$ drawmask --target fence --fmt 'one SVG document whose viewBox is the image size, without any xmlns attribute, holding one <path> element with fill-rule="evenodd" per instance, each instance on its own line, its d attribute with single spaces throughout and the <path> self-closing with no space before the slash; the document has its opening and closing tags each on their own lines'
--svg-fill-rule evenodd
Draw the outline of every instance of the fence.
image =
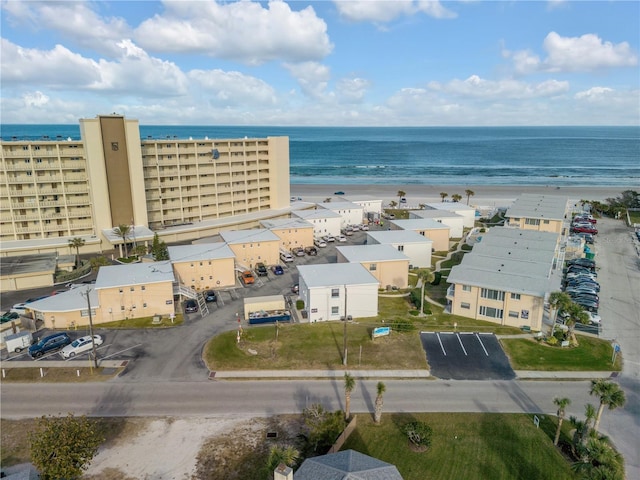
<svg viewBox="0 0 640 480">
<path fill-rule="evenodd" d="M 329 454 L 338 452 L 350 435 L 355 429 L 357 425 L 357 416 L 354 415 L 352 420 L 349 423 L 344 430 L 337 439 L 328 452 Z"/>
</svg>

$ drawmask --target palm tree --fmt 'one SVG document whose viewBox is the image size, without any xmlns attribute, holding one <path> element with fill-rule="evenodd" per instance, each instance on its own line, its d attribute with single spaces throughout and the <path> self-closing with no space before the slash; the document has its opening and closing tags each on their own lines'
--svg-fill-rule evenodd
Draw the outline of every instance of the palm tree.
<svg viewBox="0 0 640 480">
<path fill-rule="evenodd" d="M 420 316 L 424 316 L 424 296 L 425 284 L 433 282 L 435 277 L 434 273 L 430 270 L 420 270 L 418 273 L 418 277 L 421 281 L 421 297 Z"/>
<path fill-rule="evenodd" d="M 286 465 L 289 467 L 294 467 L 300 457 L 300 452 L 294 447 L 290 445 L 273 445 L 270 450 L 267 462 L 267 469 L 271 472 L 277 468 L 281 463 Z"/>
<path fill-rule="evenodd" d="M 571 297 L 567 293 L 559 291 L 555 291 L 550 294 L 549 299 L 549 304 L 552 313 L 551 316 L 552 325 L 551 332 L 550 336 L 553 336 L 558 312 L 563 309 L 567 307 L 571 302 Z"/>
<path fill-rule="evenodd" d="M 74 238 L 70 240 L 69 241 L 69 246 L 76 249 L 76 256 L 75 261 L 76 269 L 78 269 L 80 265 L 79 249 L 86 244 L 84 239 L 77 237 Z"/>
<path fill-rule="evenodd" d="M 402 197 L 404 197 L 406 196 L 406 192 L 405 192 L 401 190 L 400 189 L 397 193 L 398 198 L 399 196 L 399 202 L 403 201 L 402 200 Z"/>
<path fill-rule="evenodd" d="M 573 472 L 582 474 L 580 478 L 598 480 L 623 480 L 624 476 L 622 470 L 622 466 L 623 460 L 621 455 L 613 449 L 606 438 L 591 437 L 582 449 L 581 460 L 572 465 Z"/>
<path fill-rule="evenodd" d="M 625 393 L 618 384 L 608 381 L 605 379 L 598 379 L 596 380 L 592 380 L 591 385 L 590 394 L 599 397 L 600 402 L 594 425 L 594 430 L 598 430 L 599 425 L 605 405 L 609 410 L 613 410 L 624 405 L 626 401 Z"/>
<path fill-rule="evenodd" d="M 444 200 L 448 195 L 448 193 L 444 192 L 440 192 L 439 196 L 440 194 L 442 201 L 443 203 L 444 201 Z"/>
<path fill-rule="evenodd" d="M 475 192 L 469 189 L 467 189 L 466 191 L 465 189 L 465 194 L 467 197 L 467 205 L 469 205 L 469 201 L 470 197 L 475 195 Z"/>
<path fill-rule="evenodd" d="M 382 411 L 383 403 L 383 395 L 386 390 L 386 385 L 381 381 L 377 383 L 377 395 L 375 400 L 375 404 L 374 423 L 379 424 L 381 420 Z"/>
<path fill-rule="evenodd" d="M 462 196 L 458 194 L 453 194 L 451 198 L 452 198 L 453 201 L 457 203 L 458 202 L 462 199 Z"/>
<path fill-rule="evenodd" d="M 345 399 L 345 420 L 348 422 L 350 418 L 350 412 L 351 394 L 355 388 L 356 385 L 355 380 L 348 372 L 345 372 L 344 377 Z"/>
<path fill-rule="evenodd" d="M 554 440 L 554 445 L 558 446 L 558 442 L 560 437 L 562 423 L 564 419 L 566 411 L 565 410 L 567 406 L 571 404 L 571 399 L 564 397 L 562 398 L 555 398 L 553 402 L 558 406 L 557 414 L 558 422 L 557 428 Z"/>
<path fill-rule="evenodd" d="M 417 206 L 422 210 L 424 210 L 426 208 L 426 204 L 422 203 L 421 203 Z"/>
<path fill-rule="evenodd" d="M 589 316 L 581 305 L 579 305 L 574 302 L 570 302 L 570 304 L 566 307 L 566 311 L 569 316 L 566 322 L 568 328 L 568 332 L 569 338 L 572 344 L 576 345 L 578 344 L 577 339 L 575 335 L 575 327 L 576 323 L 589 323 Z"/>
<path fill-rule="evenodd" d="M 128 257 L 127 238 L 128 234 L 129 234 L 131 229 L 130 225 L 122 224 L 113 229 L 113 233 L 119 237 L 123 239 L 123 241 L 125 252 L 125 257 Z"/>
<path fill-rule="evenodd" d="M 391 208 L 395 208 L 398 204 L 394 199 L 393 201 L 391 201 L 389 205 Z"/>
</svg>

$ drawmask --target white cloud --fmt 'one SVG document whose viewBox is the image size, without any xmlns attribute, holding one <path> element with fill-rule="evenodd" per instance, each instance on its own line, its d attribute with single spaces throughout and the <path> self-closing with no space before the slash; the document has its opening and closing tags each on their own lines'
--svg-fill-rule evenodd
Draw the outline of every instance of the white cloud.
<svg viewBox="0 0 640 480">
<path fill-rule="evenodd" d="M 239 61 L 248 64 L 257 65 L 273 60 L 296 62 L 322 59 L 332 51 L 333 47 L 329 40 L 326 23 L 317 17 L 312 6 L 293 12 L 288 4 L 280 1 L 270 1 L 265 9 L 258 2 L 246 1 L 224 4 L 208 1 L 193 2 L 165 2 L 165 12 L 141 23 L 135 33 L 136 42 L 148 51 L 165 52 L 196 53 Z"/>
<path fill-rule="evenodd" d="M 336 87 L 336 93 L 341 101 L 354 102 L 354 103 L 361 102 L 370 86 L 370 82 L 364 78 L 343 78 L 338 81 Z"/>
<path fill-rule="evenodd" d="M 330 77 L 330 69 L 325 65 L 315 62 L 305 62 L 294 64 L 284 64 L 285 67 L 297 81 L 303 93 L 319 101 L 327 101 L 326 91 Z"/>
<path fill-rule="evenodd" d="M 614 93 L 613 89 L 606 87 L 593 87 L 587 90 L 579 92 L 575 94 L 575 98 L 581 100 L 581 99 L 590 100 L 600 100 L 605 99 L 611 96 L 610 94 Z"/>
<path fill-rule="evenodd" d="M 3 7 L 9 14 L 12 22 L 27 25 L 35 31 L 46 29 L 52 29 L 59 32 L 65 37 L 77 45 L 95 50 L 105 55 L 111 55 L 117 52 L 116 43 L 123 38 L 131 38 L 131 30 L 126 21 L 121 17 L 102 18 L 90 7 L 94 4 L 87 2 L 64 2 L 60 1 L 52 2 L 20 2 L 10 1 L 3 3 Z"/>
<path fill-rule="evenodd" d="M 42 107 L 48 103 L 49 103 L 50 98 L 46 95 L 39 91 L 35 91 L 37 92 L 27 93 L 22 96 L 25 106 L 30 107 Z"/>
<path fill-rule="evenodd" d="M 347 20 L 355 22 L 363 22 L 367 21 L 371 22 L 382 23 L 390 22 L 402 16 L 411 16 L 418 13 L 422 13 L 435 18 L 455 18 L 456 14 L 442 6 L 440 2 L 436 0 L 353 0 L 347 1 L 343 0 L 335 0 L 335 4 L 340 15 Z"/>
<path fill-rule="evenodd" d="M 204 70 L 193 70 L 188 73 L 188 77 L 196 84 L 202 87 L 205 94 L 209 93 L 213 95 L 212 102 L 221 105 L 237 105 L 241 104 L 250 105 L 257 107 L 261 105 L 272 105 L 276 104 L 277 96 L 275 90 L 269 85 L 260 79 L 237 72 L 226 72 L 218 69 L 206 71 Z"/>
<path fill-rule="evenodd" d="M 508 58 L 512 58 L 516 72 L 523 75 L 538 72 L 588 72 L 606 68 L 633 67 L 638 65 L 638 57 L 627 42 L 623 42 L 616 44 L 604 41 L 595 34 L 586 34 L 579 37 L 563 37 L 555 32 L 550 32 L 546 37 L 542 45 L 548 56 L 543 61 L 539 56 L 528 50 L 524 50 L 512 53 L 504 50 L 503 55 Z"/>
<path fill-rule="evenodd" d="M 100 79 L 100 70 L 97 63 L 69 50 L 61 45 L 56 45 L 51 51 L 23 48 L 3 38 L 0 43 L 2 54 L 0 61 L 0 72 L 2 76 L 3 86 L 35 84 L 52 88 L 75 87 L 81 88 Z"/>
<path fill-rule="evenodd" d="M 433 91 L 440 92 L 461 97 L 470 97 L 494 99 L 498 100 L 503 99 L 518 99 L 546 97 L 563 94 L 569 91 L 569 83 L 565 81 L 549 80 L 535 84 L 531 84 L 516 80 L 510 79 L 495 81 L 483 79 L 476 75 L 473 75 L 464 80 L 455 79 L 445 84 L 438 82 L 432 82 L 427 85 Z"/>
</svg>

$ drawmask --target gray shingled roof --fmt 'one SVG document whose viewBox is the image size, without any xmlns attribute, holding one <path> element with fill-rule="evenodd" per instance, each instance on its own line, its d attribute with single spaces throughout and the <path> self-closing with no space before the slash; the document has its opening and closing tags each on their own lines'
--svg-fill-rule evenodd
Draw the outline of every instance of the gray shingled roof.
<svg viewBox="0 0 640 480">
<path fill-rule="evenodd" d="M 558 220 L 563 220 L 565 216 L 568 199 L 567 197 L 550 195 L 522 194 L 516 200 L 506 213 L 506 217 L 513 218 L 528 218 Z"/>
<path fill-rule="evenodd" d="M 403 480 L 397 468 L 393 465 L 353 450 L 346 450 L 337 453 L 308 458 L 303 463 L 294 476 L 294 480 Z"/>
</svg>

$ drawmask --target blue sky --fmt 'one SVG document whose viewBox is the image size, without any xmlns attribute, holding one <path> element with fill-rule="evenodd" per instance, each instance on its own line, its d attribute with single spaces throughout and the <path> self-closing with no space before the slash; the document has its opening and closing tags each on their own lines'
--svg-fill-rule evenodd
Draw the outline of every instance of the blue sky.
<svg viewBox="0 0 640 480">
<path fill-rule="evenodd" d="M 229 125 L 392 126 L 580 125 L 640 125 L 640 1 L 474 1 L 446 2 L 413 0 L 224 2 L 206 0 L 170 2 L 132 1 L 99 2 L 23 1 L 1 1 L 1 123 L 77 123 L 78 119 L 114 112 L 138 119 L 142 124 Z"/>
</svg>

